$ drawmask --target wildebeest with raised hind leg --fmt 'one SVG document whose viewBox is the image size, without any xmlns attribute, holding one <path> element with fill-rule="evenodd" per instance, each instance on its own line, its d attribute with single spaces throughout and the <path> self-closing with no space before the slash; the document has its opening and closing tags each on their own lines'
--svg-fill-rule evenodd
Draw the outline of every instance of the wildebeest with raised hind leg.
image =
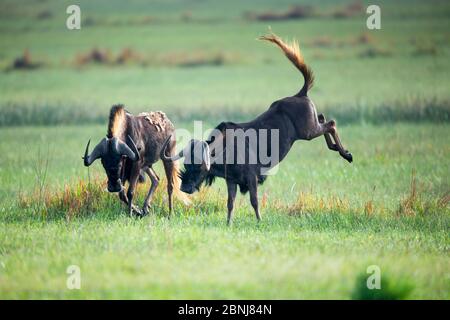
<svg viewBox="0 0 450 320">
<path fill-rule="evenodd" d="M 287 154 L 296 140 L 310 140 L 323 135 L 329 149 L 338 152 L 347 161 L 352 162 L 352 155 L 343 146 L 339 138 L 334 120 L 326 121 L 322 114 L 317 114 L 315 105 L 307 95 L 313 84 L 314 79 L 312 71 L 305 63 L 296 40 L 291 44 L 286 43 L 274 33 L 259 38 L 274 43 L 279 47 L 304 77 L 304 84 L 299 92 L 293 96 L 273 102 L 269 109 L 252 121 L 244 123 L 223 122 L 217 126 L 207 141 L 192 140 L 181 152 L 173 156 L 168 155 L 164 150 L 170 151 L 170 139 L 166 141 L 162 151 L 161 158 L 168 160 L 176 160 L 185 156 L 184 169 L 181 174 L 182 183 L 181 190 L 190 194 L 199 189 L 204 181 L 209 186 L 217 176 L 226 179 L 228 195 L 228 225 L 231 222 L 237 186 L 243 194 L 249 191 L 251 204 L 259 222 L 260 218 L 257 192 L 258 184 L 262 184 L 267 176 L 263 173 L 278 164 Z M 256 147 L 246 141 L 246 133 L 255 131 L 260 132 L 277 132 L 278 140 L 274 148 L 270 143 L 271 139 L 262 140 L 261 135 L 255 135 Z M 269 163 L 263 162 L 258 150 L 264 147 L 268 150 L 268 154 L 274 154 L 276 150 L 279 157 Z M 237 148 L 235 140 L 237 135 L 232 133 L 237 131 L 244 132 L 244 148 Z M 256 153 L 256 158 L 254 162 L 247 161 L 241 162 L 235 160 L 240 159 L 250 159 L 251 155 Z"/>
<path fill-rule="evenodd" d="M 107 188 L 109 192 L 118 192 L 120 198 L 128 207 L 130 215 L 134 213 L 138 216 L 145 216 L 149 211 L 149 207 L 153 194 L 159 184 L 159 178 L 152 167 L 160 158 L 160 153 L 163 144 L 166 140 L 166 147 L 168 153 L 172 153 L 175 148 L 174 126 L 163 112 L 155 112 L 141 113 L 137 117 L 126 111 L 122 104 L 111 107 L 107 136 L 96 145 L 91 154 L 89 154 L 89 140 L 83 157 L 85 166 L 90 166 L 95 160 L 100 159 L 107 175 L 108 181 Z M 163 158 L 163 164 L 167 180 L 167 187 L 169 207 L 169 212 L 172 212 L 173 203 L 172 196 L 173 192 L 185 203 L 189 202 L 187 196 L 179 191 L 179 172 L 177 163 Z M 142 210 L 133 204 L 133 198 L 138 180 L 145 180 L 144 172 L 150 177 L 151 186 L 145 199 Z M 124 185 L 128 180 L 129 186 L 125 194 Z"/>
</svg>

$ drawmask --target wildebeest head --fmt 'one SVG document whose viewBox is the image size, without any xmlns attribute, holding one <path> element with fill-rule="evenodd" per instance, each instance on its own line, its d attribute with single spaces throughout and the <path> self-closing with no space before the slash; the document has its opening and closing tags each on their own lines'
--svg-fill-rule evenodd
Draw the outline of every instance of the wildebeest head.
<svg viewBox="0 0 450 320">
<path fill-rule="evenodd" d="M 161 158 L 165 160 L 175 161 L 183 157 L 185 158 L 184 163 L 184 170 L 180 173 L 181 183 L 180 190 L 186 193 L 191 194 L 199 190 L 202 184 L 207 177 L 211 166 L 210 148 L 207 142 L 193 139 L 184 149 L 174 156 L 166 156 L 166 147 L 171 137 L 169 137 L 163 145 L 161 153 Z"/>
<path fill-rule="evenodd" d="M 90 155 L 88 154 L 89 150 L 90 140 L 87 144 L 84 157 L 83 156 L 85 166 L 89 166 L 96 160 L 100 158 L 108 178 L 108 192 L 119 192 L 123 189 L 122 182 L 120 178 L 124 158 L 128 158 L 134 161 L 139 161 L 139 152 L 133 140 L 130 136 L 127 136 L 131 148 L 125 143 L 116 137 L 102 139 L 95 147 Z"/>
</svg>

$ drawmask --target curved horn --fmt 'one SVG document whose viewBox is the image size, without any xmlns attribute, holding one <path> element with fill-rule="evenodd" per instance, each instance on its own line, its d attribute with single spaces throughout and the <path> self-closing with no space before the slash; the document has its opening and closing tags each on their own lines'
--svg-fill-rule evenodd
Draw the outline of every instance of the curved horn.
<svg viewBox="0 0 450 320">
<path fill-rule="evenodd" d="M 88 141 L 83 159 L 84 159 L 84 165 L 88 167 L 89 166 L 96 160 L 101 157 L 105 154 L 106 148 L 107 139 L 105 138 L 99 142 L 90 155 L 88 155 L 89 150 L 90 140 Z"/>
<path fill-rule="evenodd" d="M 172 135 L 170 135 L 165 141 L 161 149 L 160 156 L 162 160 L 169 161 L 175 161 L 183 157 L 184 151 L 185 150 L 182 150 L 177 154 L 173 156 L 167 156 L 166 154 L 166 150 L 169 143 L 171 139 Z"/>
<path fill-rule="evenodd" d="M 129 135 L 127 135 L 127 137 L 131 145 L 131 148 L 134 153 L 136 157 L 135 161 L 138 161 L 140 158 L 140 154 L 138 148 L 137 148 L 135 143 L 131 136 Z"/>
<path fill-rule="evenodd" d="M 128 136 L 128 138 L 133 149 L 132 149 L 125 143 L 121 141 L 116 137 L 112 138 L 113 148 L 114 151 L 120 155 L 125 156 L 134 161 L 140 160 L 139 159 L 139 151 L 138 151 L 134 142 L 130 136 Z"/>
<path fill-rule="evenodd" d="M 209 171 L 211 166 L 211 161 L 210 150 L 209 146 L 207 142 L 204 141 L 202 142 L 203 146 L 203 150 L 202 155 L 203 161 L 206 167 L 207 171 Z"/>
</svg>

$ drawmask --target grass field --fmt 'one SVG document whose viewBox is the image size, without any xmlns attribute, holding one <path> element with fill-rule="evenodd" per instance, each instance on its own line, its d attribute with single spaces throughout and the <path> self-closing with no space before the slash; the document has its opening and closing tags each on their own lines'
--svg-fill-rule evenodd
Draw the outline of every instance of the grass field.
<svg viewBox="0 0 450 320">
<path fill-rule="evenodd" d="M 450 5 L 444 1 L 382 1 L 382 31 L 366 30 L 364 11 L 337 19 L 336 12 L 347 12 L 350 1 L 311 1 L 313 11 L 308 18 L 262 22 L 250 17 L 263 13 L 280 14 L 290 9 L 296 1 L 150 1 L 94 1 L 81 1 L 82 30 L 69 32 L 65 26 L 67 2 L 47 0 L 29 4 L 25 1 L 1 1 L 0 7 L 0 299 L 33 298 L 235 299 L 360 299 L 365 298 L 450 299 L 450 207 L 450 164 L 449 25 Z M 299 39 L 306 59 L 316 74 L 316 85 L 310 94 L 320 112 L 337 120 L 342 142 L 353 153 L 354 161 L 351 165 L 327 148 L 323 138 L 296 143 L 277 171 L 260 189 L 263 222 L 257 223 L 247 197 L 237 196 L 234 225 L 226 227 L 226 189 L 223 180 L 194 196 L 190 208 L 177 202 L 173 216 L 168 220 L 164 184 L 158 190 L 150 215 L 142 219 L 130 218 L 114 195 L 105 192 L 105 175 L 99 162 L 87 170 L 80 159 L 88 138 L 98 141 L 105 135 L 108 110 L 114 103 L 124 103 L 130 111 L 164 110 L 178 128 L 193 129 L 193 120 L 204 120 L 207 129 L 224 120 L 245 121 L 264 111 L 273 101 L 294 94 L 302 84 L 300 75 L 275 48 L 254 40 L 267 30 L 268 25 L 281 36 Z M 373 291 L 365 287 L 368 265 L 380 266 L 383 289 Z M 81 267 L 81 290 L 68 290 L 66 270 L 71 264 Z M 15 69 L 12 63 L 28 49 L 35 69 Z M 94 48 L 105 55 L 99 63 L 85 61 Z M 143 199 L 148 183 L 139 187 L 139 204 Z M 117 63 L 123 52 L 129 52 L 124 62 Z M 164 172 L 158 163 L 156 170 L 161 177 Z"/>
</svg>

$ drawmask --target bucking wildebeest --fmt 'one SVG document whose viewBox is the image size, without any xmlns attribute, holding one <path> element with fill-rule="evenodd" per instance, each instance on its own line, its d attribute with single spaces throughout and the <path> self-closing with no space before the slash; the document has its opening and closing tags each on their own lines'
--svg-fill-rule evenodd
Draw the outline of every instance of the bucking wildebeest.
<svg viewBox="0 0 450 320">
<path fill-rule="evenodd" d="M 328 148 L 339 153 L 347 161 L 352 162 L 352 155 L 343 147 L 338 135 L 335 121 L 331 120 L 327 122 L 322 114 L 317 115 L 315 105 L 307 95 L 308 91 L 312 87 L 314 79 L 312 71 L 305 63 L 296 40 L 291 44 L 286 43 L 273 33 L 259 39 L 275 43 L 283 51 L 286 56 L 302 74 L 305 81 L 303 86 L 299 92 L 293 96 L 284 98 L 273 103 L 268 110 L 250 122 L 242 123 L 223 122 L 217 126 L 212 135 L 205 141 L 193 140 L 178 154 L 170 156 L 165 153 L 166 145 L 170 147 L 169 138 L 163 147 L 161 157 L 166 160 L 176 160 L 184 156 L 184 170 L 181 174 L 182 184 L 181 191 L 191 194 L 200 188 L 201 184 L 206 181 L 207 186 L 211 184 L 216 176 L 226 179 L 228 194 L 228 225 L 231 221 L 238 184 L 242 193 L 249 191 L 251 204 L 259 222 L 260 216 L 258 207 L 257 190 L 258 184 L 262 184 L 267 176 L 264 172 L 273 167 L 285 157 L 296 140 L 309 140 L 324 135 Z M 277 157 L 272 157 L 276 161 L 264 162 L 259 150 L 266 149 L 268 154 L 273 155 L 277 152 Z M 239 135 L 235 134 L 238 130 L 244 138 L 244 147 L 239 147 L 235 140 Z M 246 140 L 252 131 L 256 131 L 256 146 Z M 262 141 L 262 135 L 258 134 L 268 132 L 270 137 Z M 279 137 L 274 145 L 269 143 L 274 135 Z M 252 155 L 256 156 L 253 162 L 249 160 Z"/>
<path fill-rule="evenodd" d="M 109 192 L 118 192 L 120 199 L 128 205 L 130 216 L 134 213 L 138 216 L 147 215 L 153 194 L 159 183 L 159 177 L 151 166 L 160 159 L 160 153 L 163 144 L 166 140 L 166 147 L 168 154 L 175 150 L 174 126 L 163 112 L 157 112 L 141 113 L 136 117 L 125 110 L 123 104 L 111 107 L 107 136 L 100 141 L 89 155 L 89 150 L 90 139 L 87 145 L 84 157 L 84 166 L 90 166 L 95 160 L 100 158 L 108 178 L 107 188 Z M 167 188 L 170 213 L 172 209 L 172 196 L 173 192 L 185 202 L 189 202 L 187 197 L 179 191 L 179 170 L 176 162 L 163 159 L 163 163 L 167 179 Z M 144 172 L 151 178 L 151 186 L 144 202 L 142 210 L 133 205 L 133 197 L 137 182 L 145 180 Z M 126 194 L 124 190 L 124 184 L 128 181 L 129 186 Z"/>
</svg>

